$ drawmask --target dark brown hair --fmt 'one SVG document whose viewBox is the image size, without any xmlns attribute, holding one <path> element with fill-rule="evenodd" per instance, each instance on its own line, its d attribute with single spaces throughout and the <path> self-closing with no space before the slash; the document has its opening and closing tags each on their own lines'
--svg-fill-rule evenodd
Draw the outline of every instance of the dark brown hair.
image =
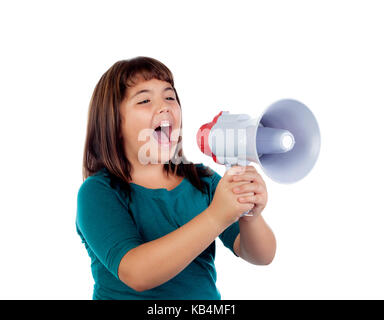
<svg viewBox="0 0 384 320">
<path fill-rule="evenodd" d="M 121 120 L 119 108 L 129 88 L 133 86 L 141 79 L 146 80 L 157 79 L 170 83 L 175 91 L 177 102 L 182 107 L 175 87 L 172 73 L 164 64 L 153 58 L 140 56 L 127 60 L 122 60 L 115 63 L 102 75 L 95 88 L 89 106 L 87 127 L 82 167 L 83 181 L 105 167 L 114 180 L 122 184 L 130 196 L 129 183 L 131 179 L 131 165 L 125 155 L 122 138 L 120 134 L 121 126 Z M 181 145 L 181 134 L 180 136 L 174 158 L 164 165 L 164 169 L 167 173 L 172 172 L 179 176 L 186 177 L 199 191 L 206 192 L 205 186 L 200 177 L 213 175 L 209 167 L 197 166 L 185 158 Z"/>
</svg>

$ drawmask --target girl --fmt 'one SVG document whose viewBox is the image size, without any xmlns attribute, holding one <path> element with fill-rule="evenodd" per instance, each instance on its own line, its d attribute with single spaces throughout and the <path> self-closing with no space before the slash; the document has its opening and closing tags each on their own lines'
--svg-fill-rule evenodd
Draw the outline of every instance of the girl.
<svg viewBox="0 0 384 320">
<path fill-rule="evenodd" d="M 276 247 L 274 235 L 260 214 L 267 203 L 267 193 L 264 181 L 252 166 L 231 168 L 222 177 L 205 165 L 189 163 L 183 154 L 181 140 L 181 106 L 170 70 L 160 62 L 150 57 L 137 57 L 130 60 L 117 61 L 101 78 L 94 89 L 90 104 L 83 162 L 83 182 L 78 191 L 76 229 L 90 256 L 92 273 L 95 281 L 93 299 L 220 299 L 221 295 L 216 287 L 215 252 L 215 240 L 217 236 L 237 256 L 253 264 L 269 264 L 273 259 Z M 242 213 L 251 209 L 254 215 L 240 218 Z"/>
</svg>

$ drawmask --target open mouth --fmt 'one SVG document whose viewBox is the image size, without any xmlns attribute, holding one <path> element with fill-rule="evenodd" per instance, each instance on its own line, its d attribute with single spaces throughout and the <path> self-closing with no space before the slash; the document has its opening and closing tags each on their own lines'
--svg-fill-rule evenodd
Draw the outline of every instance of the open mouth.
<svg viewBox="0 0 384 320">
<path fill-rule="evenodd" d="M 160 126 L 156 127 L 153 134 L 158 144 L 162 145 L 166 145 L 171 144 L 171 137 L 172 127 L 167 121 L 163 121 Z"/>
</svg>

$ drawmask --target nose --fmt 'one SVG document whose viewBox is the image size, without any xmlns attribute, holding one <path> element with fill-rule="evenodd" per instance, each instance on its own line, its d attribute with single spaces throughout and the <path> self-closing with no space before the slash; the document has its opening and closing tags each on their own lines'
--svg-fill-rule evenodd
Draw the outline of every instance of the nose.
<svg viewBox="0 0 384 320">
<path fill-rule="evenodd" d="M 169 112 L 170 108 L 170 106 L 166 105 L 161 107 L 160 107 L 158 111 L 158 113 Z"/>
</svg>

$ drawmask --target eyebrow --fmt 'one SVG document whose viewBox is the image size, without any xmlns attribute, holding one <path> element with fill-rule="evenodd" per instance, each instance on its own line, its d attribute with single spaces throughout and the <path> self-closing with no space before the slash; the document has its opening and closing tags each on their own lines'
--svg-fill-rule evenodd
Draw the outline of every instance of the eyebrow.
<svg viewBox="0 0 384 320">
<path fill-rule="evenodd" d="M 141 90 L 135 93 L 132 97 L 133 98 L 138 95 L 142 93 L 148 92 L 152 92 L 152 90 L 144 89 L 142 90 Z M 167 87 L 162 91 L 164 92 L 169 90 L 173 91 L 175 90 L 171 87 Z"/>
</svg>

